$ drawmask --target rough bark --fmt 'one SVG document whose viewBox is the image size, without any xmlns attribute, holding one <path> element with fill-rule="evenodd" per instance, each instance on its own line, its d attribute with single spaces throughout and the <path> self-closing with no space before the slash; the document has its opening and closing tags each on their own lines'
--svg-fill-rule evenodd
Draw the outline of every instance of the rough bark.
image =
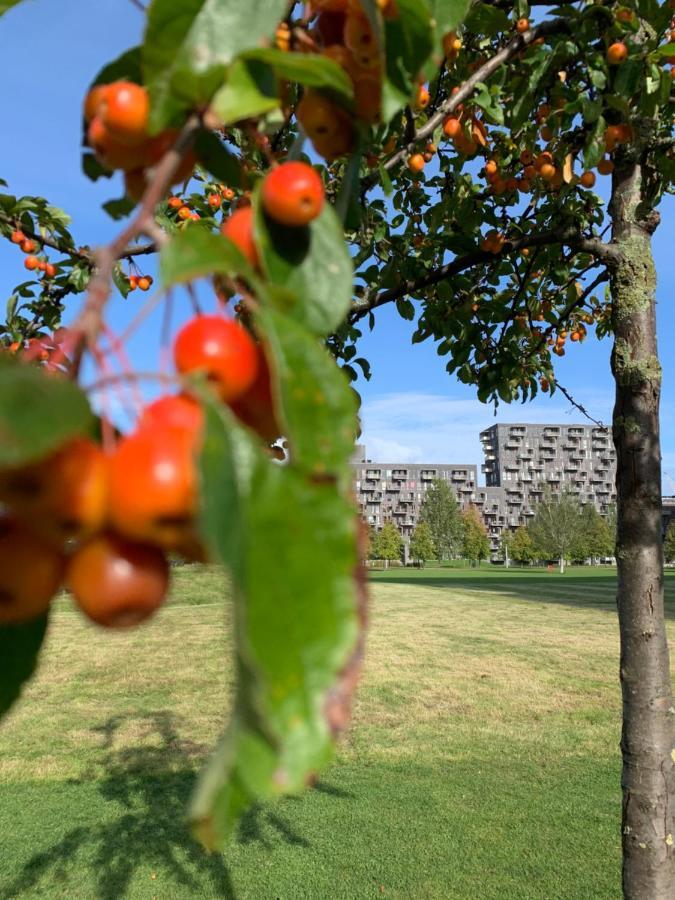
<svg viewBox="0 0 675 900">
<path fill-rule="evenodd" d="M 615 169 L 610 211 L 613 221 L 613 242 L 619 253 L 610 273 L 615 339 L 611 365 L 617 387 L 612 431 L 617 455 L 617 527 L 618 607 L 621 647 L 620 674 L 623 701 L 622 772 L 623 807 L 622 822 L 624 897 L 635 900 L 672 900 L 675 896 L 675 857 L 672 844 L 675 827 L 673 744 L 673 716 L 668 645 L 665 626 L 663 586 L 663 554 L 661 536 L 661 462 L 659 412 L 661 373 L 657 350 L 655 297 L 656 277 L 651 248 L 651 235 L 659 220 L 645 201 L 647 177 L 640 161 L 625 159 Z"/>
</svg>

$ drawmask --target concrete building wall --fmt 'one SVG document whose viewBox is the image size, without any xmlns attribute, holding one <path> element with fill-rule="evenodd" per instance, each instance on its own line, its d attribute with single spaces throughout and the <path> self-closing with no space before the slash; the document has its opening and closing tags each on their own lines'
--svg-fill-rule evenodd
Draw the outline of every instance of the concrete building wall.
<svg viewBox="0 0 675 900">
<path fill-rule="evenodd" d="M 492 426 L 480 434 L 486 462 L 482 466 L 487 485 L 494 493 L 479 498 L 477 505 L 484 509 L 484 516 L 492 538 L 493 549 L 497 550 L 501 533 L 505 530 L 527 525 L 536 514 L 536 506 L 547 491 L 557 494 L 567 491 L 577 496 L 581 504 L 591 504 L 605 516 L 616 501 L 615 485 L 616 459 L 610 433 L 596 426 L 548 424 L 510 424 Z M 490 512 L 485 509 L 489 502 Z"/>
<path fill-rule="evenodd" d="M 386 521 L 393 521 L 405 539 L 410 537 L 418 521 L 425 494 L 435 479 L 443 479 L 449 483 L 460 503 L 464 507 L 470 504 L 475 496 L 477 480 L 477 469 L 476 465 L 450 464 L 421 464 L 375 463 L 365 461 L 365 454 L 358 450 L 353 464 L 356 495 L 361 517 L 369 524 L 380 530 Z"/>
</svg>

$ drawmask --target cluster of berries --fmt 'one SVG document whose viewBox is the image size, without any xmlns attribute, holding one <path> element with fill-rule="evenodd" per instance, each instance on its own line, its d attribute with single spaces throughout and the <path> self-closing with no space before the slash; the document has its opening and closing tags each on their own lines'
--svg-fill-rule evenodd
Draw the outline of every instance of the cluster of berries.
<svg viewBox="0 0 675 900">
<path fill-rule="evenodd" d="M 189 559 L 205 559 L 196 526 L 198 479 L 195 460 L 202 440 L 203 414 L 199 403 L 187 393 L 163 396 L 143 409 L 134 431 L 120 439 L 110 453 L 90 438 L 77 437 L 37 462 L 0 471 L 0 501 L 4 510 L 0 519 L 0 624 L 26 621 L 44 613 L 61 584 L 65 584 L 84 613 L 98 624 L 110 627 L 129 627 L 149 617 L 163 602 L 168 586 L 167 552 L 178 553 Z M 175 365 L 180 374 L 204 373 L 219 396 L 250 426 L 262 432 L 267 442 L 279 435 L 273 407 L 269 370 L 262 349 L 241 325 L 220 315 L 200 315 L 183 327 L 174 344 Z"/>
<path fill-rule="evenodd" d="M 147 91 L 144 87 L 128 81 L 118 81 L 113 83 L 97 85 L 88 93 L 84 106 L 84 117 L 87 124 L 87 141 L 101 164 L 110 170 L 121 169 L 125 174 L 125 186 L 127 194 L 132 200 L 139 200 L 146 188 L 146 171 L 158 163 L 179 137 L 177 129 L 167 129 L 152 138 L 148 132 L 149 110 L 149 99 Z M 195 166 L 195 155 L 189 151 L 185 156 L 174 178 L 174 183 L 180 183 L 188 179 Z"/>
<path fill-rule="evenodd" d="M 177 196 L 170 196 L 167 202 L 168 208 L 171 213 L 175 214 L 176 219 L 180 222 L 197 221 L 201 218 L 200 214 L 195 210 L 193 210 L 188 202 Z"/>
<path fill-rule="evenodd" d="M 45 612 L 61 584 L 65 584 L 84 613 L 95 622 L 106 627 L 129 627 L 149 617 L 163 602 L 168 588 L 168 551 L 196 560 L 207 557 L 197 531 L 198 479 L 196 459 L 203 438 L 203 412 L 197 400 L 187 392 L 160 397 L 143 410 L 133 431 L 120 439 L 110 452 L 85 436 L 73 439 L 43 460 L 0 471 L 0 502 L 4 510 L 0 519 L 0 624 L 26 621 Z M 179 376 L 201 373 L 222 402 L 269 446 L 280 436 L 269 365 L 262 345 L 239 323 L 222 315 L 198 315 L 179 330 L 173 346 L 174 365 Z M 266 175 L 261 193 L 264 212 L 285 227 L 304 227 L 320 214 L 325 198 L 322 180 L 310 165 L 293 161 L 279 166 Z M 250 217 L 244 245 L 235 233 L 234 241 L 257 266 L 250 206 L 237 211 Z"/>
<path fill-rule="evenodd" d="M 50 278 L 54 278 L 57 273 L 57 267 L 47 259 L 38 257 L 35 253 L 38 248 L 38 244 L 34 239 L 26 237 L 23 231 L 16 229 L 11 234 L 10 239 L 12 243 L 17 244 L 26 256 L 24 260 L 24 266 L 29 271 L 39 271 L 44 273 L 45 277 Z"/>
<path fill-rule="evenodd" d="M 133 291 L 139 289 L 144 292 L 149 290 L 153 283 L 153 278 L 149 275 L 129 274 L 128 279 L 128 287 L 129 291 Z"/>
<path fill-rule="evenodd" d="M 288 228 L 298 228 L 306 226 L 321 213 L 325 199 L 324 185 L 319 174 L 308 164 L 294 161 L 281 164 L 272 170 L 264 179 L 261 191 L 261 200 L 264 211 L 271 219 Z M 240 205 L 222 224 L 221 233 L 235 244 L 241 253 L 254 268 L 259 268 L 259 255 L 254 236 L 254 223 L 253 210 L 250 205 Z"/>
<path fill-rule="evenodd" d="M 316 16 L 309 35 L 317 52 L 337 62 L 350 78 L 354 92 L 354 116 L 358 121 L 370 124 L 378 122 L 381 116 L 383 71 L 381 50 L 376 33 L 360 2 L 353 0 L 314 0 L 312 8 Z M 356 132 L 352 114 L 319 91 L 309 87 L 298 105 L 296 112 L 298 120 L 311 140 L 317 153 L 329 162 L 350 152 L 354 147 Z M 378 0 L 377 4 L 385 18 L 393 18 L 399 15 L 395 0 Z M 290 45 L 289 35 L 284 31 L 277 34 L 277 42 L 284 47 Z"/>
<path fill-rule="evenodd" d="M 27 340 L 21 341 L 15 341 L 1 349 L 13 355 L 19 355 L 23 361 L 37 364 L 44 368 L 47 373 L 64 372 L 69 361 L 63 346 L 65 334 L 65 329 L 59 329 L 51 335 L 40 334 Z"/>
</svg>

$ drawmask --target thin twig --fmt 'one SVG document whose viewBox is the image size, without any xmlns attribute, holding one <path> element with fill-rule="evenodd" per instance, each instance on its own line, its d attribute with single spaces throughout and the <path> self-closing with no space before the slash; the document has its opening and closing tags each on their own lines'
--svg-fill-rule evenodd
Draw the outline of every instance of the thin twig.
<svg viewBox="0 0 675 900">
<path fill-rule="evenodd" d="M 555 383 L 557 390 L 558 388 L 574 408 L 575 407 L 586 418 L 607 433 L 609 432 L 609 428 L 601 421 L 596 419 L 590 415 L 583 405 L 577 402 L 568 390 L 556 380 Z"/>
<path fill-rule="evenodd" d="M 500 254 L 494 254 L 488 251 L 476 250 L 462 257 L 457 258 L 417 279 L 408 280 L 399 286 L 372 296 L 368 293 L 353 304 L 349 319 L 352 324 L 374 309 L 430 286 L 437 284 L 476 265 L 484 264 L 527 247 L 537 247 L 555 244 L 567 244 L 581 251 L 595 256 L 607 264 L 611 264 L 618 253 L 615 248 L 596 239 L 585 238 L 572 229 L 530 235 L 516 240 L 508 240 Z"/>
<path fill-rule="evenodd" d="M 383 168 L 389 170 L 407 158 L 415 145 L 433 134 L 437 127 L 466 100 L 470 97 L 477 85 L 489 77 L 513 57 L 536 41 L 538 38 L 561 31 L 569 31 L 570 23 L 561 17 L 549 22 L 545 22 L 522 35 L 516 35 L 490 59 L 477 69 L 459 88 L 455 93 L 439 106 L 438 111 L 428 119 L 424 125 L 416 131 L 406 145 L 395 153 L 384 163 Z M 375 173 L 364 180 L 365 189 L 375 186 L 378 177 Z"/>
<path fill-rule="evenodd" d="M 153 381 L 158 381 L 163 384 L 167 384 L 172 385 L 181 383 L 179 376 L 155 372 L 119 372 L 99 379 L 84 387 L 85 392 L 90 393 L 95 393 L 106 390 L 111 385 L 126 382 Z"/>
<path fill-rule="evenodd" d="M 90 282 L 86 301 L 78 318 L 71 331 L 74 354 L 73 375 L 77 376 L 85 344 L 92 348 L 101 329 L 103 309 L 110 294 L 110 283 L 114 264 L 127 250 L 128 246 L 141 234 L 155 235 L 154 210 L 163 197 L 201 125 L 201 118 L 194 113 L 187 121 L 174 145 L 166 153 L 155 168 L 154 173 L 142 198 L 138 212 L 131 222 L 110 245 L 99 249 L 94 255 L 96 269 Z"/>
</svg>

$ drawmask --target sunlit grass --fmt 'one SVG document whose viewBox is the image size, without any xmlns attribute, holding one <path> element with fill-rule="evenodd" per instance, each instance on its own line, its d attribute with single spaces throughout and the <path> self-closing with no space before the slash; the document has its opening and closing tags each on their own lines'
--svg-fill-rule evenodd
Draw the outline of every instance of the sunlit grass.
<svg viewBox="0 0 675 900">
<path fill-rule="evenodd" d="M 252 812 L 224 856 L 208 857 L 189 837 L 180 818 L 198 767 L 225 724 L 232 684 L 226 586 L 218 571 L 186 566 L 175 570 L 173 600 L 151 625 L 127 635 L 110 635 L 87 626 L 64 598 L 59 601 L 39 674 L 0 733 L 0 898 L 37 896 L 91 898 L 346 898 L 611 898 L 619 896 L 619 741 L 618 642 L 612 572 L 556 574 L 489 571 L 397 570 L 375 575 L 367 665 L 353 726 L 317 790 Z"/>
</svg>

